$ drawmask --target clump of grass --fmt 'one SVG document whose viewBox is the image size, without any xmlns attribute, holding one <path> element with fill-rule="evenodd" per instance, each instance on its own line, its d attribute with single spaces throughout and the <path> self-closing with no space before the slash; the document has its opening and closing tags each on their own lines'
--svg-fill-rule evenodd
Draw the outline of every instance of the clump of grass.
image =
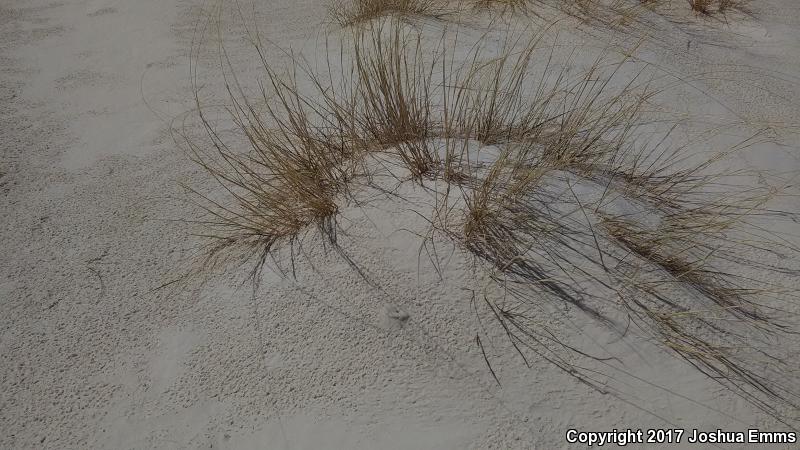
<svg viewBox="0 0 800 450">
<path fill-rule="evenodd" d="M 256 253 L 261 264 L 277 243 L 292 241 L 314 225 L 334 244 L 336 239 L 336 215 L 353 178 L 365 175 L 362 164 L 367 155 L 386 152 L 399 157 L 414 178 L 419 179 L 438 170 L 438 157 L 431 152 L 429 141 L 435 134 L 436 121 L 432 116 L 432 66 L 423 64 L 421 39 L 410 37 L 398 21 L 391 28 L 381 24 L 353 31 L 351 60 L 339 62 L 348 75 L 334 83 L 331 71 L 326 78 L 297 59 L 290 75 L 281 75 L 264 57 L 263 47 L 258 46 L 264 77 L 255 98 L 242 87 L 229 60 L 223 56 L 222 63 L 228 100 L 226 111 L 234 133 L 218 131 L 218 120 L 209 117 L 211 110 L 202 104 L 197 89 L 195 98 L 200 123 L 205 131 L 205 141 L 187 140 L 191 158 L 216 181 L 223 193 L 211 195 L 192 189 L 198 204 L 208 215 L 201 222 L 210 230 L 203 235 L 213 240 L 204 268 L 231 257 L 245 259 Z M 298 78 L 311 87 L 309 92 L 300 91 Z"/>
<path fill-rule="evenodd" d="M 434 136 L 436 124 L 433 114 L 433 71 L 436 63 L 424 64 L 422 42 L 419 36 L 411 37 L 397 24 L 387 30 L 381 25 L 356 34 L 353 47 L 353 65 L 355 69 L 354 90 L 355 104 L 350 107 L 355 114 L 349 119 L 357 124 L 358 132 L 382 148 L 394 148 L 416 179 L 436 171 L 436 162 L 428 142 Z"/>
<path fill-rule="evenodd" d="M 523 14 L 527 14 L 533 12 L 534 1 L 528 0 L 478 0 L 473 2 L 476 8 L 487 9 L 495 9 L 501 12 L 509 12 L 513 13 L 518 12 Z"/>
<path fill-rule="evenodd" d="M 735 275 L 715 270 L 708 261 L 712 256 L 722 258 L 730 255 L 725 255 L 719 241 L 721 231 L 720 216 L 717 211 L 709 215 L 689 210 L 666 217 L 663 224 L 652 230 L 645 229 L 635 223 L 616 218 L 604 219 L 603 224 L 610 236 L 637 257 L 669 275 L 676 283 L 690 287 L 715 304 L 715 307 L 733 316 L 756 322 L 764 323 L 769 321 L 769 316 L 760 311 L 758 305 L 749 298 L 750 291 L 739 287 Z"/>
<path fill-rule="evenodd" d="M 264 90 L 265 110 L 257 110 L 251 101 L 235 94 L 235 88 L 228 86 L 232 106 L 229 110 L 233 123 L 241 133 L 243 149 L 236 148 L 223 138 L 198 102 L 199 117 L 213 147 L 210 151 L 189 140 L 192 159 L 215 179 L 228 196 L 226 203 L 197 191 L 198 204 L 210 215 L 203 223 L 212 230 L 208 236 L 218 241 L 209 253 L 209 262 L 219 253 L 232 248 L 245 248 L 260 254 L 261 260 L 280 240 L 291 240 L 309 225 L 316 225 L 332 238 L 335 215 L 338 209 L 336 197 L 344 191 L 351 170 L 346 161 L 352 150 L 344 140 L 333 140 L 323 127 L 312 123 L 296 85 L 278 79 L 274 72 L 267 71 L 268 79 L 274 90 L 275 100 L 267 101 Z"/>
<path fill-rule="evenodd" d="M 331 7 L 330 14 L 334 21 L 344 27 L 366 22 L 389 15 L 405 18 L 422 17 L 443 20 L 453 13 L 442 0 L 339 0 Z"/>
<path fill-rule="evenodd" d="M 648 132 L 641 114 L 655 93 L 640 72 L 618 83 L 624 60 L 611 65 L 601 58 L 576 76 L 553 62 L 553 49 L 542 45 L 542 36 L 512 44 L 491 56 L 476 47 L 461 65 L 440 46 L 431 50 L 397 19 L 354 30 L 351 53 L 342 52 L 327 62 L 327 72 L 315 70 L 294 57 L 291 76 L 280 76 L 262 54 L 264 77 L 257 100 L 241 88 L 228 62 L 228 110 L 237 140 L 226 138 L 196 98 L 207 145 L 192 144 L 192 156 L 222 187 L 222 197 L 197 193 L 208 215 L 213 256 L 235 247 L 249 249 L 263 261 L 280 241 L 291 241 L 314 225 L 336 244 L 336 215 L 354 180 L 371 178 L 369 162 L 380 158 L 404 168 L 412 180 L 426 187 L 440 182 L 430 233 L 445 236 L 490 269 L 492 281 L 503 288 L 503 301 L 482 295 L 488 311 L 527 364 L 529 351 L 593 386 L 590 372 L 569 362 L 574 356 L 607 363 L 571 342 L 572 336 L 543 324 L 544 305 L 554 303 L 582 313 L 599 323 L 612 327 L 616 314 L 634 314 L 643 329 L 653 331 L 663 346 L 676 352 L 737 393 L 774 414 L 773 403 L 794 404 L 780 395 L 789 390 L 757 370 L 758 362 L 740 356 L 734 348 L 748 345 L 737 325 L 752 326 L 764 334 L 783 330 L 765 310 L 771 287 L 755 284 L 739 273 L 758 268 L 774 273 L 777 269 L 737 255 L 767 249 L 752 236 L 739 240 L 734 237 L 748 217 L 769 213 L 757 194 L 750 197 L 710 195 L 724 175 L 713 171 L 720 154 L 690 165 L 680 149 L 665 145 L 669 131 L 652 146 L 643 143 Z M 640 213 L 617 215 L 608 205 L 615 202 Z M 657 226 L 647 226 L 641 216 L 657 216 Z M 691 292 L 685 299 L 674 298 L 681 288 Z M 721 261 L 734 267 L 727 273 L 717 267 Z"/>
<path fill-rule="evenodd" d="M 502 14 L 519 15 L 542 19 L 549 21 L 559 19 L 565 15 L 585 23 L 599 25 L 605 28 L 615 28 L 623 26 L 628 26 L 635 21 L 643 5 L 623 0 L 483 0 L 470 0 L 469 4 L 479 10 L 493 11 Z"/>
<path fill-rule="evenodd" d="M 770 252 L 776 242 L 747 228 L 747 218 L 773 214 L 764 207 L 772 192 L 766 189 L 734 188 L 722 181 L 737 174 L 714 169 L 727 153 L 722 151 L 690 164 L 689 151 L 666 144 L 671 130 L 649 145 L 642 137 L 642 109 L 656 92 L 635 78 L 620 87 L 610 88 L 615 69 L 602 71 L 598 62 L 576 80 L 556 69 L 547 70 L 549 77 L 528 79 L 528 62 L 536 52 L 527 48 L 510 58 L 505 55 L 475 69 L 453 93 L 450 136 L 473 139 L 502 148 L 484 167 L 461 167 L 460 172 L 470 173 L 468 182 L 458 182 L 463 198 L 463 220 L 442 219 L 442 223 L 458 223 L 446 231 L 467 250 L 496 269 L 494 278 L 517 303 L 509 306 L 507 297 L 501 303 L 484 296 L 485 303 L 519 353 L 530 350 L 585 382 L 592 384 L 585 373 L 577 375 L 557 348 L 580 352 L 569 344 L 570 337 L 544 327 L 530 298 L 556 298 L 602 323 L 613 323 L 607 298 L 625 298 L 625 314 L 635 314 L 642 329 L 657 330 L 659 341 L 713 378 L 771 414 L 780 415 L 775 404 L 794 405 L 794 400 L 783 396 L 793 388 L 781 381 L 780 371 L 767 374 L 759 368 L 758 356 L 771 357 L 758 349 L 753 360 L 740 355 L 748 345 L 737 326 L 768 333 L 784 331 L 777 308 L 767 306 L 787 299 L 785 290 L 755 281 L 745 275 L 749 270 L 783 271 L 777 266 L 764 267 L 756 258 L 741 256 L 749 252 Z M 608 218 L 604 210 L 613 197 L 659 217 L 660 225 L 652 230 L 636 222 L 637 216 Z M 585 198 L 571 190 L 573 184 L 594 183 L 601 195 Z M 682 289 L 691 290 L 689 303 L 683 303 L 674 297 Z M 620 250 L 636 257 L 634 263 L 619 255 Z M 734 266 L 729 272 L 719 269 L 720 262 Z M 448 160 L 471 161 L 458 154 Z M 645 278 L 641 264 L 651 265 Z M 724 195 L 713 193 L 724 185 Z"/>
<path fill-rule="evenodd" d="M 650 229 L 625 218 L 603 218 L 602 223 L 610 238 L 621 245 L 628 253 L 619 258 L 616 269 L 620 278 L 628 280 L 629 289 L 619 291 L 621 303 L 637 325 L 710 377 L 772 415 L 780 416 L 776 403 L 794 404 L 792 386 L 783 381 L 782 363 L 770 350 L 756 347 L 740 329 L 729 325 L 730 321 L 767 333 L 789 326 L 781 321 L 784 314 L 778 302 L 763 302 L 771 296 L 782 298 L 781 288 L 734 271 L 738 267 L 760 268 L 767 271 L 780 271 L 779 266 L 764 266 L 753 254 L 764 257 L 773 251 L 765 242 L 751 235 L 736 241 L 729 233 L 747 214 L 742 212 L 752 208 L 752 201 L 741 200 L 747 206 L 728 204 L 721 210 L 682 209 L 671 212 L 658 227 Z M 677 294 L 681 289 L 688 290 L 687 298 Z"/>
<path fill-rule="evenodd" d="M 692 10 L 705 15 L 719 14 L 723 14 L 729 10 L 743 7 L 742 4 L 736 0 L 687 0 Z"/>
</svg>

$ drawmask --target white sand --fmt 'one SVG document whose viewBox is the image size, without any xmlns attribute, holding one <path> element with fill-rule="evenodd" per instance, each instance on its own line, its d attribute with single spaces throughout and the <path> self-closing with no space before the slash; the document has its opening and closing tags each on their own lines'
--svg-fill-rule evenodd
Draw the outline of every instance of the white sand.
<svg viewBox="0 0 800 450">
<path fill-rule="evenodd" d="M 426 226 L 410 208 L 390 200 L 341 211 L 348 233 L 342 244 L 378 287 L 370 287 L 335 255 L 322 255 L 310 236 L 305 248 L 315 254 L 317 274 L 301 263 L 296 281 L 266 272 L 258 291 L 218 279 L 175 295 L 151 290 L 167 280 L 196 245 L 181 224 L 166 220 L 186 214 L 178 184 L 204 179 L 176 148 L 169 134 L 169 121 L 192 108 L 188 77 L 188 50 L 203 3 L 192 0 L 62 0 L 7 0 L 0 7 L 0 250 L 0 448 L 198 448 L 363 449 L 563 448 L 567 428 L 591 430 L 657 427 L 743 430 L 753 426 L 774 430 L 788 429 L 664 351 L 640 341 L 637 355 L 612 335 L 575 319 L 574 325 L 596 343 L 614 348 L 635 378 L 623 376 L 610 384 L 625 391 L 620 397 L 598 393 L 539 360 L 530 369 L 500 344 L 492 350 L 502 387 L 496 386 L 474 341 L 476 325 L 469 306 L 467 261 L 457 252 L 445 262 L 443 283 L 419 255 L 419 239 L 411 232 Z M 762 144 L 743 158 L 748 165 L 792 176 L 800 173 L 800 4 L 794 0 L 754 1 L 754 18 L 737 18 L 728 26 L 686 16 L 693 25 L 664 24 L 669 39 L 644 44 L 638 55 L 680 77 L 709 72 L 720 74 L 671 91 L 669 108 L 722 121 L 747 120 L 753 130 L 768 122 L 777 128 L 781 144 Z M 270 40 L 310 53 L 327 11 L 324 1 L 259 1 L 257 17 Z M 224 32 L 234 59 L 243 57 L 240 31 L 232 27 Z M 797 342 L 776 342 L 784 356 L 798 360 Z M 397 309 L 410 315 L 404 327 L 386 314 Z M 780 206 L 800 211 L 800 200 L 789 198 Z M 209 92 L 220 82 L 207 70 Z M 406 186 L 409 198 L 421 194 Z M 799 235 L 797 227 L 781 230 Z"/>
</svg>

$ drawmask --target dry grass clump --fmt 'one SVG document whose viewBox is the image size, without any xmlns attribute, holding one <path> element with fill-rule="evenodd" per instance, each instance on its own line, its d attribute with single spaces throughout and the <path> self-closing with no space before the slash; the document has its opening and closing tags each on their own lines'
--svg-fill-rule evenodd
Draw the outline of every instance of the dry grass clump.
<svg viewBox="0 0 800 450">
<path fill-rule="evenodd" d="M 772 356 L 751 348 L 738 326 L 759 333 L 783 332 L 778 305 L 793 296 L 779 287 L 747 278 L 750 271 L 783 272 L 781 265 L 765 265 L 749 254 L 774 254 L 779 239 L 756 232 L 747 219 L 764 215 L 781 218 L 764 207 L 772 192 L 767 188 L 735 187 L 724 182 L 739 173 L 715 169 L 729 152 L 717 152 L 691 163 L 687 149 L 667 145 L 670 129 L 657 139 L 644 139 L 642 110 L 654 93 L 634 77 L 627 83 L 611 88 L 614 71 L 595 64 L 576 80 L 553 68 L 546 77 L 529 79 L 529 62 L 536 52 L 527 47 L 510 58 L 504 55 L 472 71 L 453 91 L 448 136 L 473 139 L 502 149 L 485 164 L 450 170 L 471 175 L 456 183 L 463 198 L 463 213 L 445 203 L 441 229 L 477 257 L 490 263 L 505 294 L 500 300 L 484 296 L 484 302 L 520 354 L 530 350 L 585 382 L 597 386 L 585 373 L 577 375 L 560 348 L 589 357 L 570 344 L 570 337 L 543 327 L 539 308 L 530 298 L 557 298 L 601 323 L 614 323 L 607 299 L 619 297 L 623 315 L 634 315 L 643 330 L 658 330 L 654 338 L 716 380 L 769 413 L 780 416 L 775 404 L 795 405 L 791 386 L 778 371 L 767 374 L 759 367 Z M 609 214 L 608 204 L 616 202 L 633 211 Z M 470 156 L 448 154 L 448 161 L 471 161 Z M 576 193 L 575 187 L 594 189 L 591 195 Z M 654 229 L 644 225 L 654 217 L 659 223 Z M 690 291 L 682 301 L 675 292 Z"/>
<path fill-rule="evenodd" d="M 422 17 L 442 20 L 453 14 L 453 10 L 447 7 L 446 3 L 441 0 L 339 0 L 331 7 L 330 14 L 334 21 L 344 27 L 366 22 L 390 15 L 405 18 Z"/>
<path fill-rule="evenodd" d="M 474 7 L 484 9 L 494 9 L 503 12 L 517 12 L 525 14 L 534 12 L 533 8 L 537 2 L 530 0 L 477 0 L 473 2 Z"/>
<path fill-rule="evenodd" d="M 422 41 L 418 37 L 413 39 L 398 25 L 385 30 L 380 26 L 356 35 L 353 46 L 353 63 L 355 75 L 351 89 L 355 102 L 349 107 L 353 114 L 348 119 L 360 134 L 383 149 L 394 147 L 415 178 L 424 176 L 435 170 L 436 163 L 428 142 L 436 133 L 432 109 L 434 64 L 424 64 Z"/>
<path fill-rule="evenodd" d="M 335 245 L 337 205 L 347 197 L 348 183 L 363 173 L 362 163 L 366 155 L 386 151 L 401 158 L 416 179 L 437 169 L 435 158 L 428 147 L 436 122 L 431 116 L 432 82 L 433 72 L 422 63 L 421 40 L 409 40 L 400 23 L 393 27 L 377 26 L 355 32 L 352 45 L 353 57 L 341 72 L 349 74 L 334 83 L 331 72 L 327 79 L 299 61 L 289 76 L 279 74 L 263 56 L 262 47 L 258 48 L 265 77 L 255 97 L 242 87 L 229 60 L 223 58 L 228 105 L 225 109 L 233 132 L 219 130 L 219 118 L 208 116 L 214 110 L 201 104 L 198 88 L 195 100 L 206 140 L 187 139 L 191 158 L 215 179 L 222 192 L 212 195 L 193 190 L 198 204 L 208 215 L 201 222 L 210 230 L 203 236 L 212 240 L 204 267 L 209 267 L 229 258 L 245 260 L 256 254 L 261 265 L 277 242 L 292 241 L 311 226 L 315 226 Z M 300 92 L 298 78 L 312 87 L 310 93 Z"/>
<path fill-rule="evenodd" d="M 734 0 L 687 0 L 692 10 L 706 15 L 717 14 L 723 14 L 730 10 L 743 7 L 740 1 Z"/>
<path fill-rule="evenodd" d="M 488 169 L 475 188 L 465 188 L 463 230 L 454 233 L 467 250 L 496 268 L 495 280 L 505 293 L 496 299 L 484 295 L 484 300 L 519 353 L 531 351 L 599 389 L 602 383 L 566 363 L 572 351 L 601 362 L 603 357 L 580 353 L 570 334 L 544 326 L 540 300 L 557 298 L 596 321 L 611 326 L 619 312 L 658 343 L 679 355 L 713 379 L 775 417 L 782 417 L 782 408 L 794 408 L 797 403 L 796 392 L 785 363 L 771 354 L 769 347 L 747 336 L 771 336 L 791 329 L 783 308 L 797 299 L 795 294 L 775 283 L 760 280 L 753 273 L 788 273 L 778 260 L 784 251 L 797 252 L 748 222 L 753 217 L 772 214 L 764 207 L 767 197 L 740 191 L 713 196 L 711 186 L 719 187 L 717 175 L 686 175 L 675 178 L 657 175 L 663 168 L 638 171 L 629 167 L 624 177 L 603 157 L 595 156 L 588 170 L 583 162 L 575 166 L 563 163 L 549 164 L 546 159 L 529 159 L 527 163 L 508 162 L 514 158 L 504 155 Z M 623 214 L 608 205 L 615 202 L 625 207 Z M 587 186 L 594 189 L 590 196 L 585 193 Z"/>
<path fill-rule="evenodd" d="M 568 1 L 558 0 L 469 0 L 468 4 L 478 10 L 493 11 L 502 14 L 520 15 L 548 20 L 556 20 L 566 15 L 585 23 L 597 25 L 606 28 L 626 27 L 636 22 L 639 14 L 642 10 L 645 2 L 630 2 L 626 0 L 572 0 Z"/>
<path fill-rule="evenodd" d="M 191 157 L 215 179 L 228 195 L 226 203 L 198 192 L 199 205 L 210 215 L 203 223 L 210 228 L 212 237 L 219 242 L 209 253 L 209 264 L 218 253 L 235 247 L 254 250 L 264 257 L 278 241 L 292 239 L 309 225 L 315 224 L 333 238 L 333 221 L 337 212 L 336 197 L 344 191 L 352 170 L 346 163 L 352 150 L 344 140 L 333 141 L 323 126 L 313 125 L 295 85 L 279 80 L 274 72 L 267 70 L 267 76 L 276 96 L 258 111 L 251 101 L 235 94 L 230 85 L 231 119 L 240 132 L 247 150 L 241 151 L 223 138 L 197 101 L 199 116 L 214 150 L 209 150 L 190 140 Z"/>
<path fill-rule="evenodd" d="M 207 141 L 191 145 L 193 158 L 222 186 L 221 196 L 202 194 L 199 199 L 208 214 L 213 258 L 227 250 L 249 249 L 262 263 L 279 241 L 291 241 L 314 225 L 336 244 L 336 215 L 342 201 L 356 200 L 349 189 L 355 179 L 370 183 L 375 160 L 404 169 L 408 178 L 391 171 L 400 183 L 411 180 L 436 193 L 429 238 L 442 235 L 474 257 L 477 267 L 488 267 L 493 284 L 502 288 L 502 298 L 494 298 L 488 288 L 482 295 L 487 311 L 526 363 L 531 352 L 600 390 L 602 383 L 572 361 L 575 357 L 608 364 L 608 359 L 587 353 L 566 330 L 548 327 L 542 316 L 574 310 L 612 329 L 621 316 L 632 319 L 665 348 L 674 351 L 741 396 L 778 416 L 777 404 L 795 405 L 779 372 L 763 374 L 759 350 L 745 338 L 752 329 L 764 334 L 782 332 L 773 303 L 784 294 L 780 288 L 745 277 L 752 269 L 774 274 L 782 269 L 745 253 L 771 254 L 774 242 L 750 226 L 748 219 L 774 213 L 763 206 L 770 193 L 748 188 L 734 192 L 723 184 L 728 174 L 714 170 L 724 151 L 692 163 L 683 148 L 668 146 L 669 128 L 657 139 L 642 114 L 655 93 L 639 71 L 623 81 L 620 72 L 626 60 L 609 63 L 602 57 L 577 74 L 554 62 L 554 46 L 544 46 L 542 36 L 511 43 L 492 55 L 475 47 L 462 64 L 444 49 L 445 36 L 433 50 L 395 19 L 354 31 L 351 52 L 339 54 L 320 72 L 297 60 L 292 76 L 280 76 L 262 56 L 264 77 L 257 100 L 246 93 L 234 76 L 227 77 L 228 109 L 237 141 L 220 132 L 197 99 Z"/>
<path fill-rule="evenodd" d="M 763 247 L 765 242 L 749 236 L 736 241 L 728 233 L 743 217 L 743 208 L 728 205 L 725 211 L 698 211 L 687 209 L 672 212 L 655 228 L 647 229 L 632 221 L 617 217 L 603 219 L 602 224 L 611 239 L 619 243 L 627 253 L 619 257 L 615 270 L 621 279 L 629 277 L 628 289 L 620 291 L 620 301 L 634 323 L 703 372 L 767 412 L 779 416 L 775 403 L 794 405 L 795 399 L 791 384 L 785 382 L 781 374 L 784 368 L 774 372 L 769 368 L 783 365 L 766 349 L 756 347 L 735 327 L 728 326 L 727 321 L 733 321 L 767 333 L 783 329 L 782 319 L 785 313 L 778 303 L 762 302 L 772 295 L 782 297 L 778 287 L 736 272 L 736 268 L 761 266 L 753 254 L 764 257 L 775 250 Z M 765 271 L 780 270 L 779 266 L 762 267 Z M 685 290 L 686 296 L 676 295 L 676 291 Z"/>
<path fill-rule="evenodd" d="M 624 0 L 611 0 L 607 1 L 585 0 L 562 1 L 556 0 L 338 0 L 330 7 L 330 15 L 334 22 L 344 27 L 365 23 L 383 17 L 392 16 L 406 20 L 417 18 L 424 18 L 447 22 L 458 17 L 463 17 L 463 13 L 469 11 L 491 11 L 503 14 L 518 14 L 552 20 L 560 13 L 565 13 L 582 21 L 600 23 L 611 25 L 631 21 L 636 15 L 638 5 L 630 5 Z"/>
<path fill-rule="evenodd" d="M 719 224 L 719 217 L 715 214 L 709 217 L 696 216 L 694 211 L 689 210 L 664 218 L 663 223 L 654 229 L 645 229 L 638 224 L 619 218 L 606 218 L 602 222 L 610 237 L 621 244 L 623 248 L 630 252 L 628 256 L 646 263 L 653 269 L 661 272 L 676 284 L 688 287 L 702 294 L 702 298 L 712 303 L 707 309 L 715 309 L 758 325 L 769 323 L 770 317 L 751 296 L 761 290 L 740 287 L 745 280 L 737 278 L 736 274 L 714 269 L 711 263 L 711 258 L 728 259 L 735 257 L 730 248 L 731 242 L 726 242 L 723 234 L 725 226 Z M 737 254 L 737 258 L 746 257 Z M 636 269 L 644 270 L 641 266 Z"/>
<path fill-rule="evenodd" d="M 724 16 L 728 13 L 734 11 L 748 13 L 747 4 L 750 0 L 686 0 L 683 4 L 688 6 L 692 11 L 700 15 L 711 17 L 712 16 Z M 664 12 L 669 16 L 677 10 L 671 1 L 647 0 L 640 0 L 640 4 L 645 7 L 651 9 Z"/>
</svg>

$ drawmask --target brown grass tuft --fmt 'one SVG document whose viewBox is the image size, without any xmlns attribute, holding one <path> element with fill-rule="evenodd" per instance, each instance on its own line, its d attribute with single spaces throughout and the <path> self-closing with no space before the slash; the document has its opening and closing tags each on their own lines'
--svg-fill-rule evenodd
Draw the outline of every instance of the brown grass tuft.
<svg viewBox="0 0 800 450">
<path fill-rule="evenodd" d="M 339 0 L 331 7 L 330 14 L 334 21 L 344 27 L 367 22 L 382 17 L 391 15 L 405 19 L 420 17 L 442 20 L 454 13 L 443 0 Z"/>
<path fill-rule="evenodd" d="M 733 0 L 687 0 L 692 10 L 705 15 L 719 14 L 723 14 L 728 11 L 734 9 L 742 9 L 743 5 L 741 1 Z"/>
</svg>

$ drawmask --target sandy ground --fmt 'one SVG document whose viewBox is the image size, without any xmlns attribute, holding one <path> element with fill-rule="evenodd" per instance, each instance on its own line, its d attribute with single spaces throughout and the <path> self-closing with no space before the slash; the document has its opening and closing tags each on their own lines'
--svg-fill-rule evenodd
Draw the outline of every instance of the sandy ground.
<svg viewBox="0 0 800 450">
<path fill-rule="evenodd" d="M 298 281 L 267 274 L 257 290 L 217 280 L 177 293 L 154 290 L 180 266 L 195 244 L 181 224 L 168 219 L 182 217 L 179 183 L 203 179 L 170 138 L 170 121 L 191 108 L 187 61 L 194 26 L 204 6 L 191 0 L 62 0 L 5 0 L 0 7 L 0 250 L 0 448 L 203 448 L 358 449 L 567 448 L 563 435 L 568 427 L 591 429 L 663 427 L 740 430 L 753 426 L 778 430 L 787 428 L 724 391 L 679 360 L 647 345 L 629 361 L 632 373 L 622 398 L 601 394 L 543 364 L 528 369 L 511 355 L 497 355 L 502 388 L 495 385 L 475 345 L 463 272 L 454 269 L 445 283 L 433 283 L 431 270 L 418 270 L 418 244 L 396 229 L 415 227 L 414 214 L 381 206 L 343 212 L 356 239 L 344 242 L 381 288 L 367 288 L 351 270 L 319 254 L 321 278 L 300 267 Z M 792 0 L 767 0 L 754 5 L 754 19 L 689 25 L 664 24 L 670 31 L 662 42 L 643 45 L 639 56 L 679 76 L 715 72 L 674 94 L 675 110 L 747 122 L 754 130 L 767 123 L 778 129 L 780 143 L 763 146 L 744 158 L 750 166 L 791 174 L 800 172 L 797 133 L 800 114 L 800 4 Z M 259 1 L 260 21 L 270 37 L 285 46 L 307 47 L 327 15 L 324 1 Z M 386 319 L 386 310 L 396 307 L 410 314 L 409 325 L 399 329 Z M 800 349 L 790 344 L 785 353 L 796 358 Z M 789 199 L 784 207 L 800 209 L 800 202 Z"/>
</svg>

